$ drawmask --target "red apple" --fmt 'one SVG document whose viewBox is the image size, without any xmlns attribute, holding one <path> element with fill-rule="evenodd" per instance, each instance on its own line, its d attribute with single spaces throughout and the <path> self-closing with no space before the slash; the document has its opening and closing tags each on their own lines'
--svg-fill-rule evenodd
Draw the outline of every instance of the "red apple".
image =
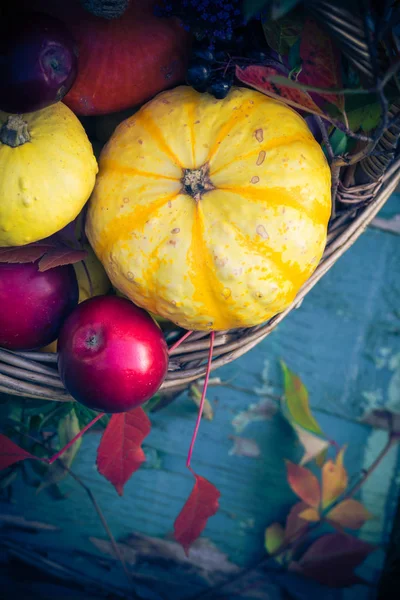
<svg viewBox="0 0 400 600">
<path fill-rule="evenodd" d="M 17 264 L 10 264 L 0 263 L 0 346 L 12 350 L 28 350 L 43 347 L 56 339 L 62 324 L 78 303 L 78 285 L 74 269 L 72 265 L 56 267 L 43 272 L 39 271 L 37 263 Z"/>
<path fill-rule="evenodd" d="M 160 329 L 149 315 L 126 299 L 113 296 L 98 296 L 81 303 L 65 322 L 59 335 L 58 344 L 59 359 L 58 364 L 60 376 L 69 393 L 79 402 L 92 409 L 110 413 L 115 413 L 128 411 L 144 403 L 155 394 L 166 376 L 168 365 L 168 348 Z"/>
</svg>

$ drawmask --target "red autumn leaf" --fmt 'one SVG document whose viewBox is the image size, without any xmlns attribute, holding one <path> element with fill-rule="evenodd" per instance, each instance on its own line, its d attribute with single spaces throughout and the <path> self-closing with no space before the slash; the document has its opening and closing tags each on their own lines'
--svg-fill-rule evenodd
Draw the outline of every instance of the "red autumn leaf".
<svg viewBox="0 0 400 600">
<path fill-rule="evenodd" d="M 2 434 L 0 434 L 0 470 L 5 469 L 15 463 L 28 458 L 34 459 L 35 457 L 33 455 L 21 448 L 5 436 Z"/>
<path fill-rule="evenodd" d="M 299 561 L 293 562 L 289 565 L 289 570 L 300 573 L 317 581 L 322 584 L 332 587 L 344 587 L 356 584 L 360 582 L 360 578 L 353 572 L 366 558 L 376 548 L 370 544 L 352 536 L 340 533 L 335 533 L 322 536 L 313 543 L 303 555 Z"/>
<path fill-rule="evenodd" d="M 315 508 L 319 508 L 321 496 L 320 486 L 318 480 L 309 469 L 286 460 L 287 474 L 287 480 L 294 493 L 309 506 Z"/>
<path fill-rule="evenodd" d="M 307 92 L 291 87 L 287 87 L 281 83 L 277 84 L 270 81 L 271 77 L 281 76 L 281 73 L 276 69 L 272 67 L 260 66 L 250 66 L 243 69 L 236 67 L 236 77 L 243 83 L 269 96 L 282 101 L 299 110 L 304 110 L 320 116 L 325 116 L 324 114 Z"/>
<path fill-rule="evenodd" d="M 143 409 L 139 407 L 129 412 L 116 414 L 112 416 L 109 423 L 102 436 L 98 449 L 96 462 L 98 470 L 105 478 L 113 484 L 119 495 L 123 495 L 123 488 L 125 484 L 145 460 L 145 456 L 143 451 L 141 445 L 145 437 L 150 433 L 151 425 L 150 421 Z"/>
<path fill-rule="evenodd" d="M 30 244 L 30 245 L 14 247 L 6 247 L 0 248 L 0 263 L 33 263 L 44 255 L 48 250 L 53 247 L 49 244 Z"/>
<path fill-rule="evenodd" d="M 188 555 L 190 546 L 199 536 L 205 527 L 208 519 L 216 513 L 219 507 L 219 501 L 220 493 L 216 487 L 206 479 L 193 473 L 196 480 L 195 484 L 190 495 L 174 523 L 174 539 L 183 546 L 186 555 Z"/>
<path fill-rule="evenodd" d="M 340 54 L 337 48 L 333 45 L 331 36 L 324 32 L 314 19 L 307 18 L 301 35 L 300 56 L 302 60 L 302 68 L 299 76 L 298 81 L 305 84 L 327 89 L 338 88 L 342 88 L 342 81 L 340 61 Z M 344 95 L 320 94 L 323 98 L 337 106 L 342 113 L 344 109 Z"/>
<path fill-rule="evenodd" d="M 41 259 L 39 263 L 39 271 L 43 272 L 56 267 L 76 263 L 85 259 L 87 255 L 86 250 L 78 250 L 67 247 L 57 247 L 49 250 Z"/>
</svg>

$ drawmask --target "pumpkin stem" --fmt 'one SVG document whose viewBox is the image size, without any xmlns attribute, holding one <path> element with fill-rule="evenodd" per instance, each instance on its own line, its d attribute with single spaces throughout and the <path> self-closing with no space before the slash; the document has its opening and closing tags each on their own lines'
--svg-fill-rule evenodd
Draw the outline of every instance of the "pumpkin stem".
<svg viewBox="0 0 400 600">
<path fill-rule="evenodd" d="M 209 176 L 209 164 L 205 163 L 203 166 L 197 169 L 183 169 L 182 184 L 182 193 L 189 195 L 197 201 L 201 200 L 203 194 L 216 188 L 212 183 Z"/>
<path fill-rule="evenodd" d="M 23 120 L 20 115 L 10 115 L 0 129 L 0 142 L 13 148 L 20 146 L 27 142 L 29 142 L 31 138 L 28 128 L 27 122 Z"/>
</svg>

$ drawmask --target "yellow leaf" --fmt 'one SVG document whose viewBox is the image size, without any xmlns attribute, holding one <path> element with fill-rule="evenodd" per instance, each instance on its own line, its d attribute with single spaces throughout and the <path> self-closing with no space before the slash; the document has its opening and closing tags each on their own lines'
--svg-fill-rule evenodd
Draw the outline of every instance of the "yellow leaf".
<svg viewBox="0 0 400 600">
<path fill-rule="evenodd" d="M 320 520 L 320 516 L 318 512 L 315 508 L 310 507 L 301 512 L 299 515 L 300 518 L 305 520 L 309 522 L 317 522 Z"/>
<path fill-rule="evenodd" d="M 346 499 L 335 507 L 328 513 L 327 518 L 331 521 L 333 521 L 343 527 L 353 529 L 360 529 L 366 521 L 372 519 L 373 515 L 358 501 L 351 499 Z"/>
<path fill-rule="evenodd" d="M 284 530 L 282 526 L 278 523 L 274 523 L 268 527 L 265 532 L 265 548 L 269 554 L 273 554 L 279 550 L 282 545 L 284 541 Z"/>
<path fill-rule="evenodd" d="M 337 454 L 336 461 L 328 460 L 324 465 L 322 469 L 322 508 L 326 508 L 328 506 L 343 494 L 347 487 L 348 481 L 348 476 L 343 464 L 343 458 L 346 447 L 345 445 Z"/>
</svg>

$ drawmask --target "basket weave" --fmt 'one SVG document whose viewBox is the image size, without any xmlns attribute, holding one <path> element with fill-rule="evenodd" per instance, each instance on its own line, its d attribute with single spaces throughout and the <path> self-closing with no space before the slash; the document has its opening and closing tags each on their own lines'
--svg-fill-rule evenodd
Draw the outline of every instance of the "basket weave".
<svg viewBox="0 0 400 600">
<path fill-rule="evenodd" d="M 333 191 L 332 215 L 328 230 L 328 240 L 324 254 L 315 272 L 301 289 L 293 303 L 283 312 L 277 315 L 264 324 L 252 328 L 238 329 L 216 333 L 212 365 L 212 370 L 227 364 L 249 351 L 268 335 L 292 310 L 298 306 L 304 297 L 363 232 L 396 188 L 400 181 L 400 161 L 397 150 L 397 144 L 400 137 L 400 104 L 392 103 L 387 115 L 388 127 L 382 131 L 377 143 L 373 145 L 374 154 L 367 155 L 358 147 L 350 167 L 344 161 L 332 171 Z M 57 355 L 52 353 L 30 352 L 11 352 L 0 348 L 0 393 L 59 401 L 73 401 L 60 380 L 57 370 Z M 372 54 L 365 19 L 361 13 L 356 20 L 354 14 L 350 14 L 345 2 L 330 3 L 325 0 L 310 0 L 309 6 L 312 13 L 336 40 L 349 61 L 356 65 L 369 87 L 387 71 L 387 64 L 383 64 Z M 210 340 L 207 332 L 194 332 L 187 341 L 171 352 L 168 374 L 161 388 L 168 396 L 187 387 L 189 383 L 205 375 Z M 182 330 L 174 330 L 166 335 L 168 343 L 182 335 Z"/>
<path fill-rule="evenodd" d="M 377 182 L 347 188 L 340 180 L 338 192 L 337 204 L 347 203 L 349 207 L 332 220 L 329 228 L 328 241 L 324 255 L 315 272 L 299 292 L 295 300 L 287 309 L 264 324 L 249 329 L 238 329 L 216 333 L 212 366 L 213 370 L 238 358 L 253 348 L 263 339 L 296 307 L 306 295 L 363 232 L 396 188 L 400 181 L 400 159 L 397 159 Z M 60 380 L 56 369 L 57 355 L 52 353 L 30 352 L 13 352 L 0 349 L 0 392 L 24 397 L 41 398 L 58 401 L 72 401 L 72 397 L 68 394 Z M 208 356 L 209 342 L 209 334 L 204 332 L 194 332 L 188 341 L 172 352 L 167 376 L 160 391 L 172 391 L 185 388 L 189 383 L 205 375 L 205 360 Z"/>
</svg>

